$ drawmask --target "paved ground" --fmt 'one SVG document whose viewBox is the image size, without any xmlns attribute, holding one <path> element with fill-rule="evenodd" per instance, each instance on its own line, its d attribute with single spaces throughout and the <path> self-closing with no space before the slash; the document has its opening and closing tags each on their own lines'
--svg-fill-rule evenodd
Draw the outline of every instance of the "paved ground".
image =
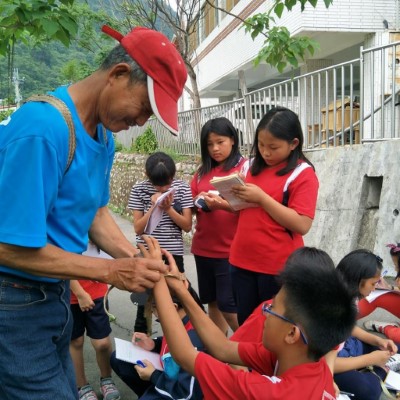
<svg viewBox="0 0 400 400">
<path fill-rule="evenodd" d="M 112 325 L 113 332 L 111 336 L 123 339 L 130 340 L 136 315 L 136 306 L 131 303 L 128 292 L 121 291 L 117 289 L 113 289 L 110 294 L 109 298 L 110 302 L 110 312 L 114 314 L 117 319 Z M 84 354 L 87 377 L 89 381 L 97 392 L 99 392 L 99 373 L 95 358 L 95 353 L 87 339 L 85 345 Z M 197 280 L 194 259 L 191 254 L 186 254 L 184 258 L 186 274 L 192 283 L 197 291 Z M 135 242 L 135 236 L 133 230 L 132 223 L 118 215 L 114 213 L 114 218 L 129 240 Z M 121 393 L 121 400 L 134 400 L 138 397 L 114 374 L 114 379 Z M 384 321 L 389 321 L 394 320 L 393 315 L 382 309 L 378 309 L 368 316 L 369 319 L 374 319 Z M 159 324 L 154 321 L 153 326 L 154 335 L 161 334 L 161 329 Z M 359 325 L 362 326 L 363 319 L 358 321 Z M 383 394 L 381 400 L 387 399 Z M 99 400 L 103 397 L 99 395 Z"/>
<path fill-rule="evenodd" d="M 129 293 L 114 288 L 110 293 L 109 300 L 109 304 L 110 312 L 115 315 L 117 319 L 112 325 L 112 336 L 127 340 L 130 340 L 133 332 L 133 328 L 136 315 L 136 306 L 132 304 L 129 297 Z M 87 377 L 89 381 L 93 386 L 95 390 L 99 393 L 99 374 L 94 351 L 86 337 L 84 351 L 85 366 Z M 197 280 L 193 255 L 184 255 L 184 261 L 186 274 L 197 291 Z M 131 242 L 135 242 L 135 238 L 132 223 L 118 215 L 114 213 L 114 218 L 120 227 Z M 121 400 L 133 400 L 138 398 L 114 373 L 113 377 L 117 386 L 121 393 Z M 162 335 L 160 325 L 154 321 L 153 326 L 154 335 Z M 102 399 L 101 394 L 98 399 Z"/>
</svg>

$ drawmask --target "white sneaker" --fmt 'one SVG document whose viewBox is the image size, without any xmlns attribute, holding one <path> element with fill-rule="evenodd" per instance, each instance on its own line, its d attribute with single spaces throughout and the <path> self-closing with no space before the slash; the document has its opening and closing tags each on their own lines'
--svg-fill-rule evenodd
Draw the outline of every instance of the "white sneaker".
<svg viewBox="0 0 400 400">
<path fill-rule="evenodd" d="M 395 322 L 382 322 L 374 320 L 368 320 L 363 323 L 365 329 L 383 334 L 384 334 L 384 329 L 388 326 L 400 327 L 399 326 L 399 324 Z"/>
<path fill-rule="evenodd" d="M 391 356 L 386 364 L 386 367 L 395 372 L 399 371 L 400 369 L 400 354 L 393 354 L 395 355 Z"/>
</svg>

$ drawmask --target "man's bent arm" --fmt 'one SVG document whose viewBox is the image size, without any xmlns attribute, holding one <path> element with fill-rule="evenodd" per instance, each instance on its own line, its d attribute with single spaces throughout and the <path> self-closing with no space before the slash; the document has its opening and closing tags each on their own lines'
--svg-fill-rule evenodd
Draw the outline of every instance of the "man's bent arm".
<svg viewBox="0 0 400 400">
<path fill-rule="evenodd" d="M 65 251 L 53 245 L 49 244 L 41 248 L 30 248 L 0 243 L 0 264 L 35 275 L 59 279 L 83 279 L 96 280 L 111 284 L 123 290 L 136 291 L 142 291 L 146 288 L 152 288 L 156 282 L 160 279 L 160 273 L 166 272 L 166 267 L 161 261 L 136 258 L 123 258 L 112 260 L 79 255 Z"/>
<path fill-rule="evenodd" d="M 89 232 L 89 235 L 92 241 L 101 249 L 114 258 L 129 257 L 133 257 L 138 251 L 136 247 L 131 243 L 127 239 L 111 215 L 107 207 L 100 207 L 97 212 Z"/>
</svg>

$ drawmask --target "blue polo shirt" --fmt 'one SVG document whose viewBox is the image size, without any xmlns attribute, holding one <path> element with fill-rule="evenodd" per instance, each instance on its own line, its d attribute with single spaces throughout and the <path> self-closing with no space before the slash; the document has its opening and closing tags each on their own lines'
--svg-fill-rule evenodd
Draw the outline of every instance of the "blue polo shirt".
<svg viewBox="0 0 400 400">
<path fill-rule="evenodd" d="M 81 122 L 66 87 L 60 87 L 52 94 L 64 101 L 70 110 L 75 127 L 76 141 L 76 148 L 73 160 L 68 172 L 64 175 L 68 156 L 69 133 L 66 123 L 59 111 L 49 104 L 32 102 L 27 103 L 12 114 L 10 118 L 0 123 L 0 242 L 19 246 L 37 248 L 44 247 L 48 243 L 74 253 L 81 253 L 86 250 L 88 239 L 88 232 L 98 208 L 105 206 L 109 199 L 109 182 L 114 152 L 114 144 L 111 132 L 107 132 L 107 139 L 105 143 L 101 124 L 97 128 L 97 138 L 93 139 L 86 131 Z M 53 281 L 57 280 L 35 276 L 15 269 L 0 265 L 0 271 L 6 272 L 36 280 Z"/>
</svg>

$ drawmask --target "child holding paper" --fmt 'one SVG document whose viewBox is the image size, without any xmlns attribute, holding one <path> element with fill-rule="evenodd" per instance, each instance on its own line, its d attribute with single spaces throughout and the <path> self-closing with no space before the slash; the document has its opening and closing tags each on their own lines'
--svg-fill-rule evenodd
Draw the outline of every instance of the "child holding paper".
<svg viewBox="0 0 400 400">
<path fill-rule="evenodd" d="M 128 208 L 132 210 L 134 229 L 136 233 L 136 244 L 144 243 L 141 237 L 143 233 L 151 234 L 158 240 L 161 246 L 172 254 L 180 271 L 184 273 L 184 245 L 182 231 L 189 232 L 192 227 L 192 212 L 193 202 L 191 190 L 188 184 L 182 180 L 175 179 L 176 167 L 173 159 L 168 155 L 162 152 L 156 152 L 149 156 L 145 164 L 145 172 L 148 179 L 133 186 L 131 190 L 128 202 Z M 144 315 L 144 307 L 139 305 L 134 330 L 146 333 L 148 329 Z M 158 207 L 162 214 L 161 219 L 153 231 L 146 230 L 146 226 L 155 207 Z M 156 205 L 157 199 L 172 188 L 171 193 L 160 203 Z"/>
<path fill-rule="evenodd" d="M 359 306 L 360 312 L 360 318 L 372 313 L 377 307 L 384 309 L 394 315 L 396 319 L 390 322 L 371 320 L 364 322 L 364 327 L 369 330 L 383 334 L 390 339 L 397 343 L 400 343 L 400 326 L 399 322 L 400 316 L 400 295 L 399 291 L 400 273 L 400 243 L 392 243 L 385 245 L 390 249 L 390 253 L 396 273 L 395 284 L 390 286 L 384 279 L 382 287 L 392 291 L 384 293 L 370 302 L 368 298 L 360 300 Z"/>
<path fill-rule="evenodd" d="M 379 379 L 384 380 L 389 369 L 396 371 L 400 366 L 400 360 L 395 343 L 391 340 L 374 335 L 357 326 L 353 329 L 351 337 L 347 338 L 343 348 L 339 351 L 334 367 L 334 379 L 340 389 L 354 394 L 353 400 L 378 400 L 383 392 Z M 382 259 L 366 249 L 358 249 L 349 253 L 339 262 L 337 269 L 353 293 L 354 297 L 361 299 L 369 295 L 375 288 L 381 277 L 382 265 Z M 362 371 L 362 369 L 371 365 L 374 371 Z"/>
<path fill-rule="evenodd" d="M 239 221 L 231 247 L 229 260 L 232 265 L 232 280 L 235 297 L 237 304 L 239 325 L 241 324 L 263 300 L 272 298 L 280 290 L 276 278 L 282 269 L 287 258 L 293 251 L 304 245 L 303 236 L 310 230 L 315 213 L 319 183 L 312 164 L 303 153 L 303 133 L 298 116 L 288 108 L 277 107 L 272 109 L 262 118 L 257 127 L 252 149 L 250 167 L 245 180 L 245 185 L 234 185 L 232 191 L 240 199 L 257 205 L 257 207 L 243 209 L 239 213 Z"/>
<path fill-rule="evenodd" d="M 135 332 L 132 338 L 132 342 L 136 345 L 146 350 L 152 351 L 160 354 L 162 364 L 164 364 L 164 371 L 157 370 L 149 360 L 142 360 L 134 366 L 130 363 L 117 359 L 114 351 L 111 357 L 111 365 L 116 374 L 134 391 L 141 400 L 160 399 L 184 399 L 199 400 L 204 398 L 197 380 L 181 368 L 172 360 L 172 365 L 175 369 L 168 369 L 163 358 L 170 356 L 168 345 L 164 336 L 153 339 L 142 333 Z M 179 317 L 188 335 L 193 346 L 200 351 L 204 350 L 203 345 L 178 299 L 173 296 L 174 306 Z M 202 307 L 196 292 L 188 284 L 188 291 L 196 302 Z M 147 301 L 151 303 L 153 313 L 158 318 L 153 296 L 150 296 Z"/>
</svg>

